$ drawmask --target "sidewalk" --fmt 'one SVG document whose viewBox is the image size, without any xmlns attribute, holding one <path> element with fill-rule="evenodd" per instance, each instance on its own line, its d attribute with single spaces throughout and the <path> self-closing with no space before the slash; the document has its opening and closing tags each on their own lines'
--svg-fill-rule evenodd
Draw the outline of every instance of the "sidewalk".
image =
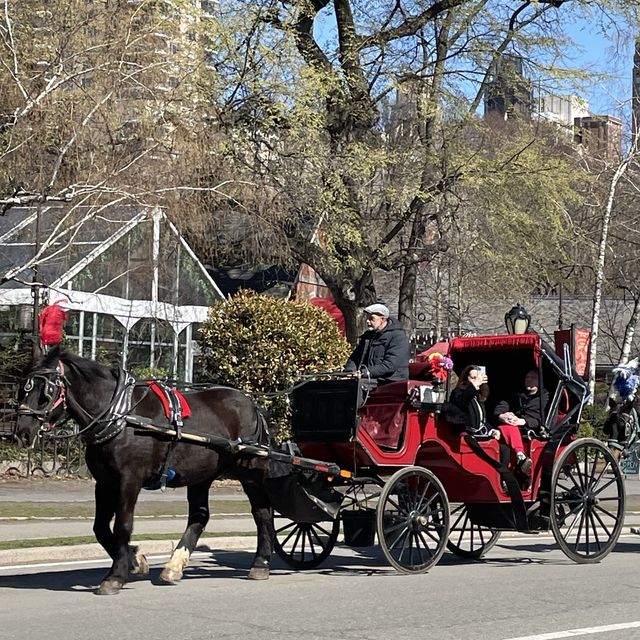
<svg viewBox="0 0 640 640">
<path fill-rule="evenodd" d="M 0 508 L 10 511 L 14 502 L 21 506 L 49 504 L 55 512 L 55 504 L 74 503 L 88 514 L 84 517 L 71 517 L 22 518 L 0 517 L 0 542 L 17 540 L 24 541 L 85 536 L 92 539 L 93 484 L 91 480 L 0 479 Z M 238 483 L 225 481 L 214 484 L 210 495 L 211 519 L 198 546 L 224 550 L 255 549 L 255 526 L 249 511 L 248 501 Z M 185 529 L 187 516 L 186 489 L 169 489 L 164 493 L 157 491 L 142 491 L 138 502 L 162 515 L 135 516 L 134 535 L 159 535 L 176 534 L 171 539 L 143 540 L 138 542 L 144 553 L 151 555 L 169 555 Z M 107 555 L 97 543 L 47 547 L 30 547 L 0 550 L 0 570 L 19 564 L 32 564 L 74 560 L 88 560 L 107 559 Z M 625 482 L 627 497 L 624 534 L 640 527 L 640 480 L 635 476 Z M 233 513 L 225 513 L 220 507 L 234 507 L 228 501 L 238 503 Z M 171 515 L 163 515 L 163 511 L 172 511 Z M 236 513 L 240 508 L 246 513 Z"/>
<path fill-rule="evenodd" d="M 0 542 L 16 540 L 23 542 L 54 538 L 93 537 L 94 484 L 92 480 L 0 479 L 0 507 L 11 513 L 12 505 L 20 505 L 19 513 L 30 506 L 41 507 L 49 505 L 55 513 L 56 504 L 67 507 L 71 504 L 90 515 L 83 517 L 68 517 L 24 518 L 0 517 Z M 255 549 L 255 526 L 249 511 L 249 503 L 239 484 L 231 481 L 215 482 L 210 495 L 211 519 L 199 546 L 214 549 Z M 150 506 L 156 512 L 170 511 L 172 515 L 148 516 L 135 516 L 134 535 L 175 534 L 172 539 L 143 540 L 138 543 L 147 555 L 169 555 L 186 527 L 188 507 L 185 488 L 162 491 L 142 491 L 139 497 L 138 505 Z M 30 547 L 11 549 L 0 549 L 0 569 L 19 564 L 31 564 L 73 560 L 107 559 L 106 552 L 96 543 L 40 547 Z M 247 513 L 223 513 L 219 505 L 228 505 L 230 500 Z"/>
</svg>

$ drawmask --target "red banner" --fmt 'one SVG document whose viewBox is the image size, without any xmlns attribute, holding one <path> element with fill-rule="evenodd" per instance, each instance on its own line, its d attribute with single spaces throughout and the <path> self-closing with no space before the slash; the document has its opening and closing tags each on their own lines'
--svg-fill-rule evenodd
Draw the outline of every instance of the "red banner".
<svg viewBox="0 0 640 640">
<path fill-rule="evenodd" d="M 568 330 L 559 330 L 554 332 L 555 350 L 558 355 L 562 358 L 564 357 L 564 345 L 568 344 L 572 363 L 578 374 L 585 380 L 588 378 L 588 369 L 590 346 L 590 330 L 573 327 Z"/>
</svg>

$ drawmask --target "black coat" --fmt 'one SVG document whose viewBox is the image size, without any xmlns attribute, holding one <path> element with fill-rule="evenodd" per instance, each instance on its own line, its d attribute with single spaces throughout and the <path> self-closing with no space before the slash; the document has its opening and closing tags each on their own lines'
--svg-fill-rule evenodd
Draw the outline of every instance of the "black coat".
<svg viewBox="0 0 640 640">
<path fill-rule="evenodd" d="M 475 435 L 486 435 L 489 429 L 486 423 L 486 417 L 484 404 L 481 399 L 479 390 L 469 383 L 467 386 L 454 388 L 450 396 L 450 404 L 457 408 L 460 414 L 453 414 L 450 409 L 452 422 L 459 425 L 463 415 L 466 419 L 464 425 L 466 430 Z M 450 419 L 447 415 L 445 410 L 445 418 Z"/>
<path fill-rule="evenodd" d="M 358 344 L 349 358 L 345 366 L 345 371 L 355 371 L 366 368 L 372 378 L 382 381 L 406 380 L 409 376 L 408 368 L 410 357 L 410 346 L 403 328 L 398 320 L 389 318 L 387 325 L 382 331 L 368 330 L 360 338 Z"/>
<path fill-rule="evenodd" d="M 508 401 L 503 400 L 498 403 L 494 410 L 494 418 L 498 421 L 498 416 L 504 413 L 511 411 L 519 417 L 525 419 L 527 428 L 536 429 L 544 424 L 545 413 L 548 403 L 548 392 L 543 389 L 534 395 L 530 395 L 525 392 L 520 392 L 516 394 Z"/>
</svg>

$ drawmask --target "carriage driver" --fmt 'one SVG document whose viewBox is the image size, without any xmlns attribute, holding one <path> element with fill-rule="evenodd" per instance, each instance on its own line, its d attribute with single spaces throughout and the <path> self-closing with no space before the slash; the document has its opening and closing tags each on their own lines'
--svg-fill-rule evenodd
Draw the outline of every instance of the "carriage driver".
<svg viewBox="0 0 640 640">
<path fill-rule="evenodd" d="M 372 304 L 364 309 L 366 316 L 367 329 L 360 338 L 358 343 L 345 365 L 345 371 L 352 371 L 360 375 L 367 375 L 381 383 L 400 380 L 407 380 L 409 376 L 408 368 L 410 356 L 410 346 L 403 328 L 397 319 L 391 318 L 389 310 L 384 304 Z"/>
</svg>

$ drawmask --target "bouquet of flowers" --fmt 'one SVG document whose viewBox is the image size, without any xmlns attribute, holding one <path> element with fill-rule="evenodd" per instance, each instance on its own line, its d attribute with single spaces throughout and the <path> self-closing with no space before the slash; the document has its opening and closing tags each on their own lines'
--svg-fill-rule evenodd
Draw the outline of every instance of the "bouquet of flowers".
<svg viewBox="0 0 640 640">
<path fill-rule="evenodd" d="M 449 373 L 453 368 L 453 361 L 448 357 L 438 352 L 434 352 L 428 356 L 427 361 L 430 366 L 434 384 L 441 384 L 446 380 Z"/>
</svg>

